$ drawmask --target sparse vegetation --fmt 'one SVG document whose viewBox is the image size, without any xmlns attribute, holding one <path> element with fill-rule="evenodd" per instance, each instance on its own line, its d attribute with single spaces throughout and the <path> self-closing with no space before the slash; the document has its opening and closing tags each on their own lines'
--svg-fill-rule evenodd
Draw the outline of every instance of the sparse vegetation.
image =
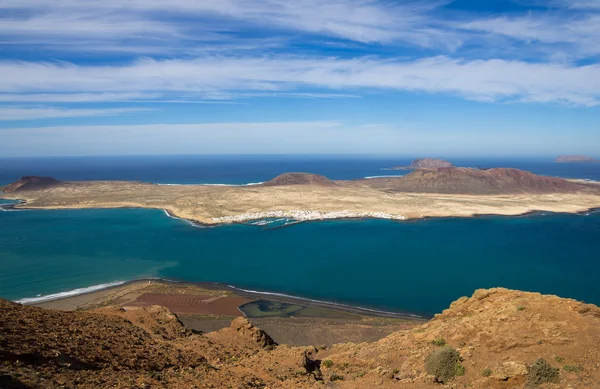
<svg viewBox="0 0 600 389">
<path fill-rule="evenodd" d="M 446 345 L 446 340 L 443 338 L 439 338 L 434 340 L 433 339 L 432 344 L 433 344 L 439 347 L 442 347 Z"/>
<path fill-rule="evenodd" d="M 447 382 L 457 376 L 465 375 L 465 369 L 461 364 L 461 358 L 459 353 L 453 348 L 449 346 L 444 346 L 432 352 L 426 359 L 425 366 L 427 373 L 435 376 L 437 381 L 443 383 Z"/>
<path fill-rule="evenodd" d="M 531 365 L 529 369 L 528 382 L 531 385 L 536 385 L 544 383 L 554 383 L 558 382 L 559 378 L 559 369 L 552 367 L 546 360 L 539 358 L 535 363 Z"/>
<path fill-rule="evenodd" d="M 327 359 L 328 360 L 323 360 L 321 364 L 323 366 L 326 368 L 330 368 L 332 367 L 334 363 L 331 360 Z"/>
<path fill-rule="evenodd" d="M 574 373 L 579 372 L 583 370 L 583 367 L 579 365 L 565 365 L 563 368 L 565 371 Z"/>
<path fill-rule="evenodd" d="M 559 363 L 560 363 L 564 362 L 564 358 L 563 358 L 559 356 L 555 356 L 555 361 Z"/>
<path fill-rule="evenodd" d="M 330 381 L 335 381 L 344 380 L 344 376 L 342 375 L 336 374 L 332 374 L 330 377 Z"/>
<path fill-rule="evenodd" d="M 519 311 L 521 311 L 525 310 L 525 307 L 521 305 L 517 307 L 518 312 Z"/>
<path fill-rule="evenodd" d="M 482 371 L 482 376 L 487 377 L 488 377 L 492 374 L 492 370 L 489 368 L 487 368 Z"/>
<path fill-rule="evenodd" d="M 394 375 L 399 373 L 399 369 L 395 368 L 392 370 L 392 374 Z"/>
</svg>

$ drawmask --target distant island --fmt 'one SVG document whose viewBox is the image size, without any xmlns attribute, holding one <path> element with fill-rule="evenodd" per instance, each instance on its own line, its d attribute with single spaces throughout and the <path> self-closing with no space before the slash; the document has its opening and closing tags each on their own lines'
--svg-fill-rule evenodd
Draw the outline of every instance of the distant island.
<svg viewBox="0 0 600 389">
<path fill-rule="evenodd" d="M 65 182 L 46 177 L 27 176 L 0 189 L 4 191 L 0 198 L 22 200 L 14 209 L 25 208 L 50 209 L 112 208 L 131 207 L 161 209 L 173 216 L 204 224 L 222 224 L 282 218 L 297 221 L 350 218 L 373 218 L 399 220 L 449 216 L 466 217 L 483 214 L 518 215 L 536 210 L 558 212 L 580 212 L 600 206 L 600 185 L 581 181 L 536 175 L 522 170 L 501 168 L 485 169 L 443 167 L 439 168 L 419 168 L 404 176 L 353 180 L 332 180 L 320 175 L 305 173 L 287 173 L 261 184 L 233 186 L 193 185 L 163 185 L 139 182 L 117 181 L 93 181 Z"/>
<path fill-rule="evenodd" d="M 596 163 L 600 162 L 600 160 L 587 156 L 575 155 L 571 155 L 567 156 L 561 156 L 557 157 L 554 161 L 556 163 Z"/>
<path fill-rule="evenodd" d="M 444 160 L 432 158 L 422 158 L 413 160 L 409 166 L 397 166 L 389 168 L 385 168 L 381 170 L 414 170 L 422 168 L 431 169 L 437 168 L 441 168 L 454 167 L 452 163 Z"/>
</svg>

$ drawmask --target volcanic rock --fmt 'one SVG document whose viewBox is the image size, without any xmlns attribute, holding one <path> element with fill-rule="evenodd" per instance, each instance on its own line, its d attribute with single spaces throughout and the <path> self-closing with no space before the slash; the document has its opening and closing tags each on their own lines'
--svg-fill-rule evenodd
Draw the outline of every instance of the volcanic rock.
<svg viewBox="0 0 600 389">
<path fill-rule="evenodd" d="M 326 186 L 336 186 L 335 182 L 324 176 L 315 174 L 307 173 L 284 173 L 267 182 L 262 185 L 267 186 L 273 186 L 296 185 L 303 185 Z"/>
<path fill-rule="evenodd" d="M 34 190 L 45 189 L 57 186 L 61 184 L 62 182 L 51 177 L 25 176 L 20 179 L 1 188 L 4 192 L 9 193 Z"/>
</svg>

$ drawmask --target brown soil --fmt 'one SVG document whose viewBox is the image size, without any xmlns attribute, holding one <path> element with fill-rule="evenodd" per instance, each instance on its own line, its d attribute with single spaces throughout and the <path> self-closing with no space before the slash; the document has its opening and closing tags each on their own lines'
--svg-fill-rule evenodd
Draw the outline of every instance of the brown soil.
<svg viewBox="0 0 600 389">
<path fill-rule="evenodd" d="M 559 371 L 557 383 L 549 383 L 538 386 L 547 389 L 600 387 L 600 308 L 570 299 L 503 289 L 477 290 L 471 298 L 463 297 L 429 322 L 416 328 L 398 331 L 374 343 L 346 343 L 320 349 L 276 345 L 270 337 L 243 318 L 238 318 L 227 328 L 204 335 L 196 335 L 187 330 L 168 309 L 155 306 L 128 311 L 109 307 L 92 312 L 63 312 L 19 305 L 2 300 L 0 306 L 0 388 L 93 388 L 104 387 L 127 388 L 324 388 L 438 388 L 507 389 L 527 387 L 535 360 L 542 358 Z M 453 378 L 444 387 L 425 371 L 425 359 L 444 342 L 459 351 L 464 375 Z"/>
</svg>

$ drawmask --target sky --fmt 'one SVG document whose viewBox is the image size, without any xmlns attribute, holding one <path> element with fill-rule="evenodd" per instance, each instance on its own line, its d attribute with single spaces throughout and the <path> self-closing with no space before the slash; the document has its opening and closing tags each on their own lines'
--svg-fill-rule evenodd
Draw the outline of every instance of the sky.
<svg viewBox="0 0 600 389">
<path fill-rule="evenodd" d="M 339 154 L 437 156 L 550 156 L 569 154 L 600 156 L 600 0 L 247 0 L 0 0 L 0 157 L 111 155 L 245 154 Z"/>
</svg>

